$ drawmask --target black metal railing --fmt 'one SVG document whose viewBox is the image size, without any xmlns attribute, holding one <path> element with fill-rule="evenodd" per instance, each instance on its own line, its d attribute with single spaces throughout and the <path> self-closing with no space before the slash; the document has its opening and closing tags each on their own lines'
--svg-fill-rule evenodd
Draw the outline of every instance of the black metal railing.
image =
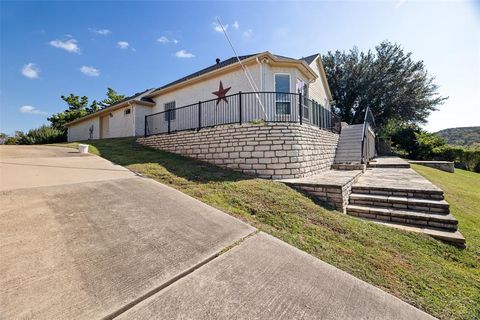
<svg viewBox="0 0 480 320">
<path fill-rule="evenodd" d="M 375 145 L 376 127 L 375 120 L 370 108 L 367 107 L 364 118 L 362 138 L 362 163 L 366 164 L 375 156 L 376 150 Z"/>
<path fill-rule="evenodd" d="M 329 131 L 339 132 L 340 124 L 340 118 L 316 101 L 306 98 L 302 94 L 275 92 L 239 92 L 218 100 L 217 98 L 199 102 L 145 116 L 145 136 L 189 130 L 198 130 L 203 128 L 236 123 L 240 124 L 259 121 L 272 122 L 288 122 L 312 125 Z"/>
</svg>

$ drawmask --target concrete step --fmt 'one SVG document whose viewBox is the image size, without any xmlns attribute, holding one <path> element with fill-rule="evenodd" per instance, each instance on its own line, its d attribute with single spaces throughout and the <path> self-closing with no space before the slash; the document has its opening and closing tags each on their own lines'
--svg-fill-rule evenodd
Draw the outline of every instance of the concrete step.
<svg viewBox="0 0 480 320">
<path fill-rule="evenodd" d="M 353 185 L 352 188 L 352 193 L 359 194 L 363 194 L 380 195 L 389 196 L 408 197 L 425 199 L 440 200 L 444 199 L 443 191 L 441 190 L 415 189 L 391 187 L 381 187 L 367 186 L 363 186 Z"/>
<path fill-rule="evenodd" d="M 337 154 L 338 152 L 342 152 L 346 153 L 349 152 L 358 153 L 362 153 L 361 150 L 360 146 L 351 147 L 339 146 L 337 149 Z"/>
<path fill-rule="evenodd" d="M 360 170 L 365 171 L 366 169 L 366 165 L 358 162 L 356 163 L 334 163 L 331 168 L 335 170 Z"/>
<path fill-rule="evenodd" d="M 391 208 L 409 210 L 413 210 L 417 212 L 436 214 L 449 214 L 449 204 L 444 200 L 429 199 L 409 197 L 388 196 L 384 195 L 362 194 L 352 193 L 349 198 L 349 203 L 355 205 L 359 205 L 372 207 Z"/>
<path fill-rule="evenodd" d="M 347 214 L 354 216 L 388 222 L 392 222 L 409 226 L 438 228 L 439 230 L 456 231 L 457 229 L 458 221 L 450 214 L 443 214 L 423 213 L 415 211 L 391 208 L 383 208 L 349 204 L 347 207 Z"/>
<path fill-rule="evenodd" d="M 351 133 L 343 135 L 342 134 L 339 138 L 339 141 L 344 141 L 348 140 L 357 141 L 361 141 L 362 139 L 362 134 L 354 133 L 350 134 Z"/>
<path fill-rule="evenodd" d="M 374 163 L 369 163 L 368 166 L 370 168 L 409 168 L 411 167 L 409 163 L 388 164 L 386 164 L 378 163 L 372 162 Z"/>
<path fill-rule="evenodd" d="M 370 220 L 373 222 L 402 230 L 411 232 L 422 233 L 442 241 L 452 244 L 461 248 L 466 248 L 466 241 L 463 235 L 458 231 L 452 231 L 440 230 L 436 228 L 407 226 L 405 225 L 391 222 L 387 222 L 375 220 Z"/>
</svg>

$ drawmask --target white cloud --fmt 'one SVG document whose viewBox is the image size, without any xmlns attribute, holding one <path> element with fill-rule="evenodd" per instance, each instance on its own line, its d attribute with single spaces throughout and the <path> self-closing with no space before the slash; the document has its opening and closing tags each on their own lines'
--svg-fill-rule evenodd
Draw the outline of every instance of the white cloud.
<svg viewBox="0 0 480 320">
<path fill-rule="evenodd" d="M 32 106 L 27 105 L 23 105 L 25 106 L 20 107 L 19 111 L 22 113 L 30 114 L 45 115 L 48 113 L 41 111 L 36 108 Z"/>
<path fill-rule="evenodd" d="M 175 53 L 175 56 L 178 58 L 191 58 L 195 57 L 195 55 L 186 51 L 187 50 L 183 49 Z"/>
<path fill-rule="evenodd" d="M 243 36 L 247 38 L 251 38 L 253 35 L 253 30 L 251 29 L 249 29 L 243 32 Z"/>
<path fill-rule="evenodd" d="M 31 79 L 38 79 L 40 70 L 37 65 L 33 63 L 28 63 L 22 67 L 21 71 L 24 76 Z"/>
<path fill-rule="evenodd" d="M 129 43 L 125 41 L 121 41 L 117 42 L 117 44 L 120 49 L 128 49 L 129 45 Z"/>
<path fill-rule="evenodd" d="M 234 21 L 234 24 L 233 22 L 232 26 L 235 30 L 239 30 L 240 27 L 238 21 Z"/>
<path fill-rule="evenodd" d="M 111 34 L 111 31 L 108 29 L 89 29 L 93 32 L 100 35 L 107 35 Z"/>
<path fill-rule="evenodd" d="M 402 6 L 407 0 L 397 0 L 395 7 L 396 8 L 398 8 Z"/>
<path fill-rule="evenodd" d="M 100 75 L 100 71 L 97 69 L 93 67 L 89 66 L 82 66 L 80 69 L 80 70 L 84 75 L 88 76 L 95 77 Z"/>
<path fill-rule="evenodd" d="M 169 38 L 165 36 L 161 36 L 163 37 L 158 38 L 157 41 L 163 44 L 171 43 L 178 44 L 179 41 L 178 40 L 173 38 Z"/>
<path fill-rule="evenodd" d="M 80 48 L 78 47 L 77 42 L 75 39 L 72 38 L 65 41 L 59 40 L 53 40 L 49 42 L 50 45 L 54 47 L 62 49 L 68 52 L 80 53 Z"/>
<path fill-rule="evenodd" d="M 159 38 L 158 37 L 157 41 L 163 44 L 169 43 L 171 41 L 165 36 L 163 36 Z"/>
<path fill-rule="evenodd" d="M 223 32 L 222 27 L 219 23 L 215 22 L 212 23 L 214 31 L 221 33 Z M 224 24 L 226 25 L 223 25 L 223 29 L 225 29 L 225 32 L 228 28 L 228 24 Z"/>
</svg>

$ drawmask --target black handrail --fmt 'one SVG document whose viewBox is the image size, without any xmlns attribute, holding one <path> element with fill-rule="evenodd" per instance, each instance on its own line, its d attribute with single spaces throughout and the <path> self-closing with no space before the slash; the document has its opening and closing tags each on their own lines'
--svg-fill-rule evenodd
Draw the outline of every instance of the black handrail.
<svg viewBox="0 0 480 320">
<path fill-rule="evenodd" d="M 202 128 L 235 123 L 241 124 L 261 120 L 267 122 L 292 122 L 309 124 L 320 128 L 339 133 L 340 119 L 328 109 L 319 103 L 305 97 L 300 93 L 278 92 L 239 92 L 226 96 L 220 100 L 216 98 L 199 102 L 176 108 L 151 114 L 145 116 L 145 136 L 189 130 L 198 130 Z"/>
<path fill-rule="evenodd" d="M 368 150 L 369 146 L 368 143 L 369 143 L 367 138 L 367 145 L 365 145 L 365 139 L 367 136 L 368 132 L 368 128 L 371 127 L 374 132 L 376 131 L 376 127 L 375 120 L 370 108 L 368 106 L 365 112 L 364 120 L 362 133 L 361 156 L 362 163 L 367 164 L 369 164 L 368 163 L 370 159 L 368 152 L 365 155 L 365 146 Z"/>
</svg>

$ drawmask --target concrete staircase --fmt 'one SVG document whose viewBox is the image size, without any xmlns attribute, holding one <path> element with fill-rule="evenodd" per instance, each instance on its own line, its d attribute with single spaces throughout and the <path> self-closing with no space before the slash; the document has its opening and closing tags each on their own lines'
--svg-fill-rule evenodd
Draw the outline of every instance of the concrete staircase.
<svg viewBox="0 0 480 320">
<path fill-rule="evenodd" d="M 331 167 L 334 169 L 362 169 L 362 144 L 363 124 L 358 124 L 356 125 L 351 125 L 343 127 L 340 135 L 335 157 L 333 166 Z"/>
<path fill-rule="evenodd" d="M 397 228 L 424 233 L 441 240 L 449 242 L 461 247 L 465 247 L 465 239 L 457 229 L 458 221 L 449 213 L 449 204 L 444 200 L 443 191 L 439 190 L 404 190 L 393 188 L 389 188 L 357 186 L 354 185 L 349 199 L 349 203 L 347 207 L 347 214 L 350 215 L 373 220 L 381 222 Z"/>
</svg>

